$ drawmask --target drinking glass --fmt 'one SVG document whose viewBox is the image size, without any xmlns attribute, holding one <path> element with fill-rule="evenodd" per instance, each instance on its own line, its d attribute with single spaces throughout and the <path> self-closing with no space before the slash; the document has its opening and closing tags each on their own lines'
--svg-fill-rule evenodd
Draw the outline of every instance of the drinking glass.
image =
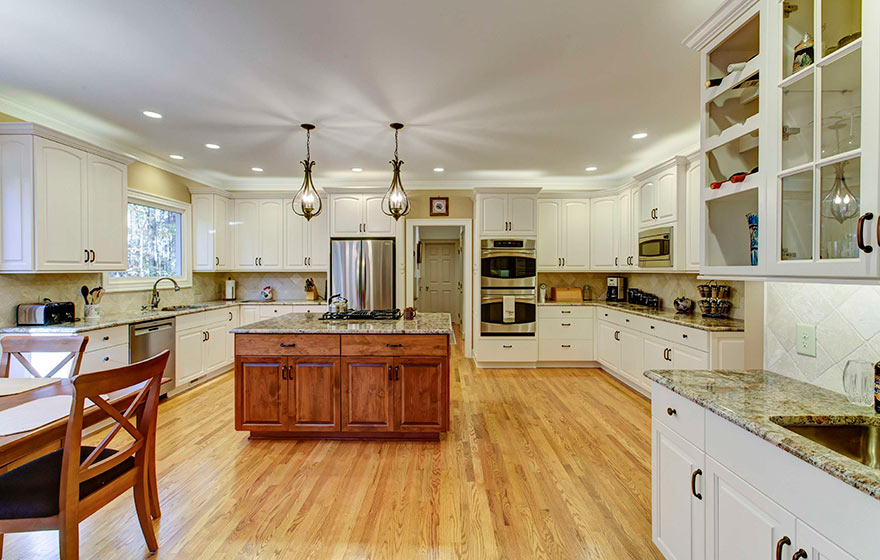
<svg viewBox="0 0 880 560">
<path fill-rule="evenodd" d="M 843 372 L 843 382 L 844 388 L 848 401 L 853 404 L 864 406 L 871 406 L 873 402 L 874 367 L 871 362 L 856 360 L 848 360 Z"/>
</svg>

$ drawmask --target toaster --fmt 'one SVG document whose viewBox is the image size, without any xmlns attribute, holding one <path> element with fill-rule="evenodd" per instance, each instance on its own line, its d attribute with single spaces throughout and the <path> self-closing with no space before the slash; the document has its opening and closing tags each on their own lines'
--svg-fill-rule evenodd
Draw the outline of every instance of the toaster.
<svg viewBox="0 0 880 560">
<path fill-rule="evenodd" d="M 17 307 L 17 324 L 20 326 L 35 326 L 54 325 L 69 322 L 73 322 L 75 317 L 75 308 L 73 302 L 43 302 L 45 303 L 25 304 L 19 304 Z"/>
</svg>

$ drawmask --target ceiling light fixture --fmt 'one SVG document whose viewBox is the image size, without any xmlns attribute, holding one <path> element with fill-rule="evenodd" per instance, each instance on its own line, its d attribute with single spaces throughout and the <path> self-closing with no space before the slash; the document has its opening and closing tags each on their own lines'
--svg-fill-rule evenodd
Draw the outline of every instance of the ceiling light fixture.
<svg viewBox="0 0 880 560">
<path fill-rule="evenodd" d="M 410 209 L 410 204 L 406 193 L 400 178 L 400 169 L 404 162 L 399 159 L 398 154 L 398 139 L 399 131 L 405 126 L 401 123 L 391 123 L 390 126 L 395 132 L 395 144 L 394 159 L 390 161 L 393 169 L 393 175 L 391 185 L 383 197 L 382 202 L 382 211 L 387 215 L 392 217 L 397 221 L 401 217 L 407 214 Z"/>
<path fill-rule="evenodd" d="M 211 143 L 207 143 L 206 145 L 205 143 L 205 147 L 209 149 L 216 150 L 220 149 L 220 146 L 216 144 Z"/>
<path fill-rule="evenodd" d="M 638 132 L 640 133 L 633 134 L 632 137 L 634 139 L 643 139 L 647 137 L 648 135 L 649 134 L 642 132 Z"/>
<path fill-rule="evenodd" d="M 143 115 L 149 118 L 156 119 L 162 119 L 163 115 L 157 112 L 147 110 L 142 112 Z"/>
<path fill-rule="evenodd" d="M 440 172 L 444 172 L 446 170 L 442 167 L 436 167 L 432 170 L 435 172 L 440 173 Z"/>
<path fill-rule="evenodd" d="M 295 214 L 306 218 L 307 221 L 321 213 L 322 207 L 322 202 L 312 180 L 312 168 L 316 163 L 310 159 L 310 132 L 316 128 L 313 124 L 304 123 L 300 126 L 306 131 L 307 137 L 306 147 L 307 151 L 306 159 L 301 161 L 304 168 L 304 178 L 303 183 L 300 189 L 295 195 L 291 203 L 291 207 Z"/>
<path fill-rule="evenodd" d="M 176 160 L 183 160 L 184 158 L 183 156 L 176 154 L 173 154 L 169 155 L 169 158 Z"/>
<path fill-rule="evenodd" d="M 352 172 L 359 173 L 363 171 L 363 168 L 358 167 L 355 167 L 351 168 L 351 170 Z"/>
<path fill-rule="evenodd" d="M 251 169 L 252 171 L 260 173 L 264 171 L 264 169 L 260 167 L 252 167 Z"/>
<path fill-rule="evenodd" d="M 596 171 L 598 168 L 595 166 L 585 167 L 585 171 L 590 172 Z"/>
</svg>

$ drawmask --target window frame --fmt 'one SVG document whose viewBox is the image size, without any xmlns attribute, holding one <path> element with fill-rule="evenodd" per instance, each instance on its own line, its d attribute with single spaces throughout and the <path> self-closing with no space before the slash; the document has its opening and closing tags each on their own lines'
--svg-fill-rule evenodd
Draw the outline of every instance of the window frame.
<svg viewBox="0 0 880 560">
<path fill-rule="evenodd" d="M 191 216 L 192 206 L 188 203 L 140 191 L 129 189 L 126 205 L 126 247 L 128 251 L 128 203 L 134 203 L 181 214 L 181 239 L 182 275 L 172 277 L 181 288 L 192 288 L 192 223 Z M 112 277 L 110 272 L 102 272 L 104 291 L 111 292 L 140 291 L 152 289 L 154 283 L 160 277 L 148 277 L 128 278 Z"/>
</svg>

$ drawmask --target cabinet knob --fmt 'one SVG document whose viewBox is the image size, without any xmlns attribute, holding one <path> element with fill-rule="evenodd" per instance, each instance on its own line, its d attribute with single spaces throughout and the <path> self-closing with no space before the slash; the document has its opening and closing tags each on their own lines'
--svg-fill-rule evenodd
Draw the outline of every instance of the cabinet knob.
<svg viewBox="0 0 880 560">
<path fill-rule="evenodd" d="M 682 334 L 682 338 L 685 339 L 689 338 L 688 337 L 688 335 L 686 334 Z"/>
<path fill-rule="evenodd" d="M 109 356 L 105 356 L 103 359 L 104 362 L 108 362 L 109 360 Z"/>
<path fill-rule="evenodd" d="M 104 336 L 103 339 L 105 341 L 107 341 L 111 338 L 108 336 Z"/>
<path fill-rule="evenodd" d="M 670 407 L 668 408 L 667 409 L 667 413 L 669 416 L 673 416 L 677 414 L 677 413 L 676 409 Z"/>
</svg>

